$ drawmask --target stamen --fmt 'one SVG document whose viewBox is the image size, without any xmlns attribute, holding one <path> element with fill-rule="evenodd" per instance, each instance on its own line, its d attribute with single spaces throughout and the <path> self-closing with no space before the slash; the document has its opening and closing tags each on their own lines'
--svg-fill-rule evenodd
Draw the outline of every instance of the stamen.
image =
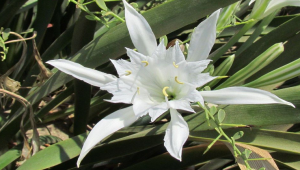
<svg viewBox="0 0 300 170">
<path fill-rule="evenodd" d="M 131 100 L 131 103 L 133 103 L 136 96 L 136 94 L 140 94 L 139 87 L 137 87 L 137 89 L 133 96 Z"/>
<path fill-rule="evenodd" d="M 120 74 L 119 77 L 120 78 L 123 76 L 128 76 L 133 73 L 129 70 L 124 71 L 127 73 Z"/>
<path fill-rule="evenodd" d="M 124 71 L 128 74 L 124 74 L 127 76 L 133 73 L 129 70 Z"/>
<path fill-rule="evenodd" d="M 175 81 L 179 84 L 185 84 L 183 82 L 179 81 L 177 76 L 175 76 Z"/>
<path fill-rule="evenodd" d="M 168 95 L 166 91 L 169 87 L 167 86 L 165 87 L 164 87 L 162 91 L 165 97 L 168 97 Z"/>
<path fill-rule="evenodd" d="M 173 62 L 173 66 L 176 68 L 180 67 L 174 63 L 176 62 Z"/>
<path fill-rule="evenodd" d="M 145 63 L 145 67 L 148 66 L 149 62 L 148 64 L 148 61 L 142 61 L 140 62 Z"/>
</svg>

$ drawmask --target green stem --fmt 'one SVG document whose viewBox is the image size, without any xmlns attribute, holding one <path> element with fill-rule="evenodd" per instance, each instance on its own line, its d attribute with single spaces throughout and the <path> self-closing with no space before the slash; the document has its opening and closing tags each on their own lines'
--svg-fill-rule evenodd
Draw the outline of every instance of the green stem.
<svg viewBox="0 0 300 170">
<path fill-rule="evenodd" d="M 222 136 L 224 136 L 231 145 L 232 145 L 234 152 L 235 153 L 243 159 L 247 168 L 250 169 L 251 169 L 251 168 L 247 160 L 235 145 L 235 140 L 228 137 L 226 133 L 223 130 L 219 121 L 214 118 L 214 117 L 206 107 L 206 106 L 201 105 L 200 101 L 199 103 L 198 101 L 197 103 L 203 110 L 204 108 L 205 113 L 209 116 L 210 119 L 212 119 L 217 127 L 215 128 L 218 133 L 220 134 L 208 147 L 205 151 L 204 153 L 206 153 L 208 151 L 209 147 L 210 147 Z M 235 157 L 237 157 L 236 154 Z"/>
<path fill-rule="evenodd" d="M 84 3 L 81 5 L 85 5 L 84 6 L 95 2 L 96 1 L 91 1 L 89 2 Z"/>
<path fill-rule="evenodd" d="M 100 18 L 95 15 L 90 11 L 89 10 L 87 7 L 82 4 L 81 4 L 74 0 L 69 0 L 72 2 L 76 4 L 79 8 L 95 18 L 96 21 L 100 22 L 105 25 L 107 26 L 106 22 L 102 21 Z"/>
<path fill-rule="evenodd" d="M 110 11 L 105 14 L 107 15 L 111 15 L 122 22 L 125 22 L 125 20 L 120 17 L 116 14 Z"/>
</svg>

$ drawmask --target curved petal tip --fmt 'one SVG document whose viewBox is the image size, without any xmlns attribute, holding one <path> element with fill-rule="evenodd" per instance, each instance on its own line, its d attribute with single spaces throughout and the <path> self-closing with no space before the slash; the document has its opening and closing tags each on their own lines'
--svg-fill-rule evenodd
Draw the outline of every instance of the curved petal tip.
<svg viewBox="0 0 300 170">
<path fill-rule="evenodd" d="M 137 118 L 134 113 L 133 110 L 132 106 L 125 108 L 112 113 L 98 122 L 92 130 L 85 141 L 78 159 L 77 162 L 77 167 L 79 167 L 81 162 L 83 159 L 94 146 L 106 137 L 122 128 L 126 127 L 130 125 L 134 122 L 135 122 Z"/>
</svg>

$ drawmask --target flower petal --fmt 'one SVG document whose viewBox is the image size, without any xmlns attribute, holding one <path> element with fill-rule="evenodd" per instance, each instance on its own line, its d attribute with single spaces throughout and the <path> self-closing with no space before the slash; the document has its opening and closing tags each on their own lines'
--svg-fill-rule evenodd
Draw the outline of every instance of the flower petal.
<svg viewBox="0 0 300 170">
<path fill-rule="evenodd" d="M 189 130 L 188 125 L 180 114 L 174 109 L 170 109 L 171 119 L 171 121 L 168 126 L 166 130 L 166 133 L 164 139 L 164 145 L 169 153 L 170 153 L 170 155 L 177 159 L 181 161 L 182 151 L 183 146 L 187 139 L 189 135 Z"/>
<path fill-rule="evenodd" d="M 124 127 L 126 127 L 130 125 L 137 120 L 137 118 L 133 112 L 132 106 L 122 109 L 121 109 L 107 116 L 98 122 L 89 134 L 86 140 L 85 141 L 77 162 L 77 164 L 78 168 L 82 160 L 93 147 L 102 140 L 109 135 L 115 132 Z"/>
<path fill-rule="evenodd" d="M 106 90 L 110 93 L 114 95 L 113 96 L 111 100 L 105 100 L 112 103 L 124 103 L 131 104 L 132 99 L 136 91 L 136 88 L 133 86 L 126 84 L 123 80 L 123 78 L 120 78 L 115 81 L 108 83 L 101 88 L 102 90 Z"/>
<path fill-rule="evenodd" d="M 124 0 L 123 1 L 125 8 L 125 14 L 126 24 L 132 41 L 137 50 L 141 53 L 147 56 L 151 56 L 152 54 L 155 50 L 157 46 L 157 44 L 155 36 L 150 26 L 143 16 L 140 14 L 130 5 Z"/>
<path fill-rule="evenodd" d="M 262 18 L 267 16 L 276 10 L 286 6 L 300 6 L 300 1 L 298 0 L 271 0 L 268 5 L 264 13 Z"/>
<path fill-rule="evenodd" d="M 135 64 L 141 64 L 142 61 L 147 61 L 147 57 L 140 53 L 128 48 L 126 48 L 128 57 L 129 57 L 131 62 Z"/>
<path fill-rule="evenodd" d="M 114 81 L 117 78 L 113 75 L 107 74 L 96 70 L 85 67 L 79 64 L 68 60 L 59 59 L 57 60 L 52 60 L 45 62 L 55 67 L 61 71 L 67 74 L 71 75 L 76 78 L 81 80 L 94 86 L 100 87 L 107 83 Z"/>
<path fill-rule="evenodd" d="M 197 87 L 203 86 L 205 84 L 211 81 L 216 78 L 209 75 L 209 73 L 201 73 L 205 68 L 206 70 L 208 63 L 209 65 L 210 60 L 200 60 L 202 61 L 192 62 L 188 62 L 184 63 L 179 66 L 180 71 L 179 75 L 182 80 L 194 85 Z M 185 73 L 189 73 L 185 75 L 182 74 Z"/>
<path fill-rule="evenodd" d="M 209 91 L 202 91 L 200 92 L 205 101 L 216 104 L 275 104 L 275 103 L 280 104 L 291 105 L 289 106 L 296 107 L 291 103 L 281 99 L 275 95 L 269 92 L 258 89 L 251 88 L 245 87 L 230 87 L 219 90 Z"/>
<path fill-rule="evenodd" d="M 249 3 L 249 7 L 253 2 L 254 4 L 255 0 L 251 0 Z"/>
<path fill-rule="evenodd" d="M 184 111 L 194 112 L 192 113 L 196 112 L 191 108 L 190 103 L 188 100 L 184 100 L 180 99 L 182 100 L 172 100 L 168 102 L 170 107 L 173 109 L 186 110 Z"/>
<path fill-rule="evenodd" d="M 204 105 L 204 101 L 203 97 L 202 97 L 200 92 L 195 89 L 196 90 L 194 90 L 187 95 L 189 96 L 185 96 L 187 97 L 185 98 L 191 102 L 200 102 L 203 107 Z"/>
<path fill-rule="evenodd" d="M 191 40 L 190 43 L 188 50 L 188 54 L 187 61 L 191 62 L 192 61 L 206 60 L 215 42 L 216 36 L 216 26 L 220 11 L 220 9 L 219 9 L 209 16 L 206 20 L 202 22 L 197 26 L 192 34 Z"/>
<path fill-rule="evenodd" d="M 165 102 L 163 103 L 162 103 L 153 107 L 152 106 L 149 110 L 149 115 L 151 118 L 151 122 L 153 122 L 165 112 L 169 109 L 167 103 Z"/>
<path fill-rule="evenodd" d="M 166 58 L 167 56 L 168 60 L 170 60 L 174 62 L 176 63 L 174 64 L 177 64 L 185 60 L 185 57 L 180 48 L 179 43 L 180 42 L 176 41 L 174 46 L 169 48 L 167 51 L 166 55 L 167 54 Z"/>
<path fill-rule="evenodd" d="M 140 94 L 137 94 L 134 99 L 133 102 L 133 109 L 136 116 L 140 117 L 146 115 L 148 112 L 151 119 L 152 122 L 156 120 L 158 117 L 169 109 L 166 102 L 155 102 L 152 100 L 151 100 L 148 92 L 142 89 L 140 89 Z"/>
<path fill-rule="evenodd" d="M 136 67 L 136 66 L 132 64 L 132 63 L 122 59 L 116 60 L 110 59 L 111 61 L 118 73 L 119 77 L 123 77 L 121 76 L 128 74 L 127 70 L 128 71 L 135 72 L 137 68 Z"/>
</svg>

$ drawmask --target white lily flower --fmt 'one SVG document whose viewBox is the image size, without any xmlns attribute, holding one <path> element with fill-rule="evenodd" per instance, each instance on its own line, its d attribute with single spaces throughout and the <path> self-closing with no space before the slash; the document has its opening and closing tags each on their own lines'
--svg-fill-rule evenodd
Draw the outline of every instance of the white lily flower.
<svg viewBox="0 0 300 170">
<path fill-rule="evenodd" d="M 122 60 L 111 60 L 118 73 L 119 79 L 111 75 L 86 68 L 76 63 L 64 60 L 54 60 L 46 62 L 62 71 L 95 86 L 107 91 L 113 95 L 112 99 L 108 102 L 132 104 L 132 106 L 117 111 L 102 119 L 91 131 L 84 144 L 77 162 L 78 167 L 87 153 L 99 142 L 109 135 L 124 127 L 128 126 L 142 116 L 149 114 L 153 122 L 155 120 L 165 112 L 170 110 L 171 120 L 167 128 L 164 140 L 164 144 L 169 154 L 180 161 L 183 146 L 189 135 L 189 130 L 188 125 L 178 111 L 179 110 L 194 112 L 190 105 L 191 102 L 200 102 L 203 106 L 206 99 L 211 103 L 224 104 L 263 104 L 276 103 L 292 105 L 292 104 L 279 98 L 271 93 L 256 89 L 241 87 L 232 87 L 214 91 L 199 92 L 196 88 L 204 85 L 215 78 L 206 73 L 200 73 L 209 65 L 210 60 L 206 60 L 214 43 L 216 35 L 216 25 L 219 15 L 220 10 L 216 11 L 207 19 L 198 26 L 192 36 L 191 42 L 188 53 L 187 60 L 180 49 L 178 42 L 176 42 L 174 47 L 166 48 L 163 41 L 157 46 L 155 37 L 147 21 L 124 0 L 125 9 L 125 17 L 127 26 L 133 43 L 139 52 L 127 48 L 127 54 L 130 58 L 130 61 Z"/>
<path fill-rule="evenodd" d="M 272 13 L 278 9 L 279 9 L 286 6 L 300 6 L 300 0 L 270 0 L 267 6 L 264 11 L 258 18 L 259 19 L 261 19 L 267 16 Z M 264 0 L 251 0 L 249 4 L 250 6 L 253 2 L 257 1 L 255 5 L 251 15 L 257 11 L 255 10 L 260 10 L 260 5 Z"/>
</svg>

